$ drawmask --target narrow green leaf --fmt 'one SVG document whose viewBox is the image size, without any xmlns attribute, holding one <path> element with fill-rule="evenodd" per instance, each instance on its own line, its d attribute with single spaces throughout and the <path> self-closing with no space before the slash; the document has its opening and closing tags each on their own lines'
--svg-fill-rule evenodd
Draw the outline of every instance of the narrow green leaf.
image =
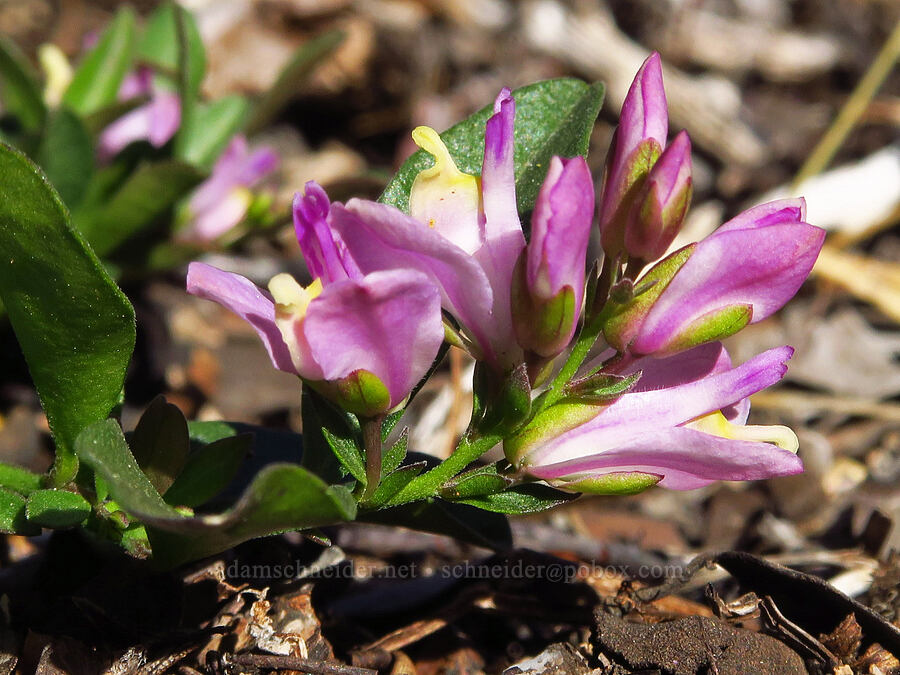
<svg viewBox="0 0 900 675">
<path fill-rule="evenodd" d="M 146 522 L 155 559 L 162 564 L 168 566 L 220 552 L 243 541 L 288 531 L 321 526 L 353 520 L 356 514 L 356 503 L 350 492 L 341 486 L 329 486 L 300 466 L 287 464 L 272 464 L 263 469 L 233 508 L 221 514 L 188 518 L 161 517 L 134 512 Z"/>
<path fill-rule="evenodd" d="M 136 54 L 139 61 L 174 76 L 179 71 L 180 65 L 178 19 L 174 2 L 165 2 L 148 17 Z M 195 93 L 199 90 L 206 68 L 206 58 L 205 51 L 196 21 L 190 12 L 186 11 L 183 14 L 187 51 L 187 80 L 190 90 Z"/>
<path fill-rule="evenodd" d="M 132 236 L 156 223 L 180 199 L 202 179 L 202 174 L 193 167 L 175 160 L 167 160 L 141 165 L 113 195 L 108 202 L 87 206 L 74 213 L 75 221 L 97 254 L 103 256 L 110 253 Z"/>
<path fill-rule="evenodd" d="M 272 87 L 259 98 L 253 107 L 247 127 L 247 133 L 253 133 L 265 127 L 298 92 L 308 77 L 322 60 L 334 51 L 343 40 L 345 36 L 342 31 L 332 30 L 304 43 L 295 53 L 292 58 L 280 73 Z"/>
<path fill-rule="evenodd" d="M 405 428 L 396 442 L 383 454 L 382 461 L 382 475 L 386 475 L 399 467 L 407 456 L 408 445 L 409 429 Z"/>
<path fill-rule="evenodd" d="M 233 437 L 241 433 L 231 424 L 221 421 L 188 421 L 189 434 L 191 441 L 205 445 L 210 444 L 222 439 Z"/>
<path fill-rule="evenodd" d="M 132 436 L 131 449 L 136 461 L 159 494 L 165 494 L 185 466 L 190 448 L 190 442 L 187 423 L 179 408 L 167 402 L 163 396 L 159 395 L 150 404 L 140 419 Z"/>
<path fill-rule="evenodd" d="M 42 477 L 38 474 L 32 472 L 22 467 L 17 466 L 4 463 L 0 463 L 0 487 L 17 492 L 26 496 L 33 491 L 41 488 Z"/>
<path fill-rule="evenodd" d="M 26 516 L 29 522 L 43 527 L 55 529 L 71 527 L 82 523 L 91 514 L 91 506 L 81 495 L 64 490 L 46 489 L 32 492 L 28 497 L 26 503 Z"/>
<path fill-rule="evenodd" d="M 473 475 L 469 475 L 442 490 L 441 495 L 448 499 L 457 500 L 488 495 L 504 491 L 510 485 L 510 480 L 495 473 L 478 473 Z"/>
<path fill-rule="evenodd" d="M 90 135 L 79 117 L 65 107 L 57 109 L 50 115 L 36 155 L 36 160 L 67 206 L 72 210 L 82 201 L 94 170 L 94 145 Z"/>
<path fill-rule="evenodd" d="M 26 131 L 37 132 L 44 122 L 46 111 L 39 79 L 25 56 L 10 38 L 0 35 L 0 95 L 5 111 L 15 116 Z"/>
<path fill-rule="evenodd" d="M 210 103 L 197 103 L 190 119 L 184 121 L 178 135 L 176 145 L 176 153 L 179 158 L 186 162 L 202 168 L 209 168 L 225 148 L 230 140 L 240 129 L 246 117 L 249 105 L 246 99 L 240 96 L 234 95 L 224 97 Z"/>
<path fill-rule="evenodd" d="M 57 444 L 56 480 L 64 482 L 74 477 L 77 468 L 72 453 L 76 436 L 87 424 L 104 419 L 118 402 L 135 339 L 135 318 L 131 305 L 69 222 L 67 211 L 38 168 L 17 151 L 0 146 L 0 251 L 0 294 L 27 362 Z"/>
<path fill-rule="evenodd" d="M 78 437 L 75 443 L 75 449 L 80 459 L 93 469 L 105 482 L 111 498 L 130 514 L 141 517 L 150 516 L 165 518 L 183 518 L 183 516 L 166 503 L 141 469 L 128 447 L 121 429 L 115 420 L 110 419 L 95 423 L 85 429 Z"/>
<path fill-rule="evenodd" d="M 86 116 L 115 101 L 120 86 L 131 66 L 136 36 L 135 15 L 133 10 L 127 6 L 119 9 L 113 20 L 104 32 L 95 48 L 87 54 L 74 73 L 73 79 L 63 97 L 63 102 L 81 116 Z"/>
<path fill-rule="evenodd" d="M 26 500 L 21 494 L 0 487 L 0 533 L 10 534 L 35 535 L 40 533 L 40 528 L 27 521 L 25 510 Z"/>
<path fill-rule="evenodd" d="M 557 490 L 545 485 L 535 484 L 524 484 L 502 492 L 457 500 L 458 503 L 467 504 L 491 512 L 506 514 L 524 514 L 540 512 L 549 509 L 576 498 L 578 495 Z"/>
<path fill-rule="evenodd" d="M 515 144 L 515 173 L 518 209 L 521 214 L 531 211 L 553 155 L 568 157 L 587 154 L 590 134 L 603 100 L 604 89 L 601 84 L 589 85 L 576 79 L 553 79 L 529 85 L 512 92 L 516 103 Z M 493 112 L 493 106 L 489 105 L 440 135 L 460 170 L 473 175 L 480 175 L 484 148 L 484 125 Z M 434 163 L 429 155 L 420 149 L 406 161 L 378 200 L 408 213 L 409 192 L 416 175 Z"/>
<path fill-rule="evenodd" d="M 354 437 L 349 434 L 342 436 L 337 435 L 324 426 L 322 432 L 333 453 L 347 472 L 362 484 L 366 484 L 365 457 L 362 450 Z"/>
<path fill-rule="evenodd" d="M 408 465 L 391 472 L 383 477 L 372 497 L 364 504 L 367 509 L 375 509 L 384 504 L 414 478 L 421 473 L 428 463 L 423 461 Z"/>
<path fill-rule="evenodd" d="M 193 508 L 203 505 L 221 492 L 236 475 L 252 443 L 252 434 L 242 434 L 235 436 L 221 438 L 203 446 L 189 455 L 183 469 L 169 489 L 165 493 L 165 501 L 174 506 L 185 506 Z"/>
<path fill-rule="evenodd" d="M 340 480 L 345 472 L 322 432 L 323 427 L 340 428 L 352 425 L 352 417 L 338 410 L 320 394 L 307 385 L 302 385 L 301 412 L 303 435 L 303 449 L 301 465 L 328 482 L 333 483 Z"/>
</svg>

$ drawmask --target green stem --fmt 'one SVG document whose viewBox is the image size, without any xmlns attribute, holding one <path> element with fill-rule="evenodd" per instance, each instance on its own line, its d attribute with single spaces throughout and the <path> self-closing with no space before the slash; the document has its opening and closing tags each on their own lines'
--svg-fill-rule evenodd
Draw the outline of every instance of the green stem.
<svg viewBox="0 0 900 675">
<path fill-rule="evenodd" d="M 383 416 L 362 420 L 361 424 L 366 462 L 366 487 L 360 500 L 363 503 L 369 500 L 374 494 L 381 480 L 382 464 L 382 437 L 381 433 Z"/>
<path fill-rule="evenodd" d="M 471 432 L 464 436 L 451 456 L 444 460 L 441 464 L 413 480 L 408 484 L 388 502 L 385 506 L 394 506 L 431 497 L 435 495 L 441 487 L 460 472 L 467 466 L 493 447 L 502 440 L 502 436 L 498 434 L 490 434 L 479 436 Z"/>
<path fill-rule="evenodd" d="M 886 42 L 865 74 L 847 100 L 829 128 L 799 171 L 793 182 L 795 189 L 804 181 L 825 169 L 857 122 L 900 57 L 900 21 L 898 21 Z"/>
<path fill-rule="evenodd" d="M 79 461 L 76 455 L 69 450 L 57 446 L 54 458 L 53 466 L 49 476 L 49 482 L 51 487 L 60 488 L 66 486 L 74 480 L 78 472 L 79 465 Z"/>
</svg>

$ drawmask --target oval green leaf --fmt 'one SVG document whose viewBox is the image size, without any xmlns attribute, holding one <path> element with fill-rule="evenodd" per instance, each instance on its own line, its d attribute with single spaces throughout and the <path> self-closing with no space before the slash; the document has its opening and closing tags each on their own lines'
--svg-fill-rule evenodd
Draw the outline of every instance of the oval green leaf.
<svg viewBox="0 0 900 675">
<path fill-rule="evenodd" d="M 78 433 L 89 424 L 105 418 L 118 401 L 135 341 L 135 314 L 129 302 L 69 222 L 66 208 L 38 168 L 20 153 L 6 146 L 0 146 L 0 267 L 0 293 L 42 403 L 57 446 L 57 481 L 64 482 L 74 477 L 73 446 Z"/>
<path fill-rule="evenodd" d="M 80 524 L 90 515 L 91 506 L 81 495 L 64 490 L 46 489 L 36 491 L 30 494 L 26 502 L 26 516 L 29 522 L 43 527 L 55 529 L 70 527 Z"/>
<path fill-rule="evenodd" d="M 572 157 L 587 154 L 590 134 L 603 101 L 604 89 L 601 84 L 590 85 L 577 79 L 562 78 L 535 83 L 513 91 L 516 104 L 515 145 L 515 173 L 518 211 L 523 215 L 532 209 L 552 156 Z M 485 123 L 494 111 L 490 105 L 442 133 L 441 137 L 461 171 L 480 176 L 483 156 Z M 420 149 L 406 161 L 378 200 L 408 213 L 409 193 L 416 175 L 433 163 L 432 157 Z"/>
</svg>

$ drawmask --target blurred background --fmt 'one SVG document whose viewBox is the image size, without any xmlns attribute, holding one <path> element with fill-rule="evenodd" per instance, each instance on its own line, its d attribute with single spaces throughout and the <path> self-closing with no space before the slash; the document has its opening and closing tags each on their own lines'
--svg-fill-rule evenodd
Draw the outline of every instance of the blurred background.
<svg viewBox="0 0 900 675">
<path fill-rule="evenodd" d="M 607 84 L 606 100 L 593 134 L 589 163 L 598 181 L 622 100 L 636 70 L 652 49 L 661 52 L 673 134 L 687 128 L 694 143 L 694 200 L 680 244 L 699 239 L 747 206 L 789 193 L 807 196 L 810 222 L 829 229 L 827 245 L 809 283 L 781 313 L 729 340 L 728 348 L 738 363 L 771 346 L 789 343 L 797 349 L 784 385 L 755 396 L 751 422 L 789 424 L 799 433 L 806 474 L 757 484 L 720 484 L 686 494 L 655 490 L 634 497 L 584 499 L 541 518 L 517 523 L 520 544 L 542 548 L 534 520 L 572 536 L 567 541 L 618 543 L 627 551 L 653 550 L 680 557 L 698 550 L 736 548 L 799 557 L 813 551 L 856 551 L 843 569 L 857 572 L 848 590 L 864 593 L 879 559 L 900 541 L 900 73 L 897 68 L 899 3 L 894 0 L 354 0 L 183 0 L 194 14 L 208 56 L 202 96 L 259 95 L 268 90 L 297 49 L 334 29 L 344 36 L 274 118 L 250 136 L 250 145 L 274 148 L 281 166 L 260 188 L 272 198 L 270 222 L 237 238 L 202 245 L 195 256 L 246 275 L 262 284 L 281 270 L 305 275 L 288 216 L 290 198 L 307 180 L 316 179 L 339 201 L 354 195 L 375 198 L 412 148 L 408 132 L 420 123 L 442 130 L 492 101 L 498 89 L 566 75 Z M 243 421 L 299 430 L 299 388 L 294 377 L 274 371 L 250 327 L 218 306 L 186 295 L 183 264 L 165 271 L 123 277 L 122 284 L 138 313 L 138 349 L 129 375 L 124 420 L 127 427 L 159 391 L 192 418 Z M 1 0 L 0 33 L 12 39 L 35 65 L 40 44 L 53 43 L 74 61 L 121 3 L 79 0 Z M 8 323 L 0 318 L 0 459 L 43 471 L 50 461 L 47 427 Z M 468 421 L 471 365 L 455 350 L 409 412 L 413 450 L 444 456 Z M 157 2 L 130 3 L 145 16 Z"/>
</svg>

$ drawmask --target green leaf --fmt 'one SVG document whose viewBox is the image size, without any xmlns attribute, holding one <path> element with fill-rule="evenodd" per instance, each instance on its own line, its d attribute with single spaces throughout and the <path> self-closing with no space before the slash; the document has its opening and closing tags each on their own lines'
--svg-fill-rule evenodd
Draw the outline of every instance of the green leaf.
<svg viewBox="0 0 900 675">
<path fill-rule="evenodd" d="M 15 116 L 26 131 L 37 132 L 42 126 L 46 113 L 41 87 L 37 76 L 27 59 L 12 40 L 0 34 L 0 96 L 5 111 Z"/>
<path fill-rule="evenodd" d="M 131 447 L 135 459 L 156 490 L 164 495 L 185 467 L 190 447 L 190 442 L 187 423 L 182 413 L 178 407 L 167 402 L 163 396 L 159 395 L 151 403 L 140 419 L 133 433 Z"/>
<path fill-rule="evenodd" d="M 72 209 L 81 202 L 94 170 L 94 145 L 90 135 L 78 116 L 63 107 L 57 109 L 50 115 L 36 155 L 36 160 L 65 203 Z"/>
<path fill-rule="evenodd" d="M 123 7 L 118 10 L 114 18 L 101 37 L 96 47 L 86 55 L 74 73 L 73 79 L 63 97 L 63 102 L 80 115 L 84 117 L 115 101 L 120 86 L 131 66 L 136 37 L 135 16 L 134 11 L 129 7 Z"/>
<path fill-rule="evenodd" d="M 304 383 L 302 387 L 301 412 L 303 435 L 303 449 L 301 465 L 328 482 L 338 482 L 346 472 L 332 450 L 322 431 L 325 426 L 334 429 L 353 429 L 354 418 L 344 412 L 336 409 L 326 398 Z"/>
<path fill-rule="evenodd" d="M 552 155 L 570 157 L 587 154 L 589 138 L 603 99 L 604 89 L 601 84 L 589 85 L 576 79 L 556 79 L 535 83 L 512 92 L 516 103 L 515 144 L 515 174 L 518 210 L 522 215 L 532 209 Z M 489 105 L 440 135 L 460 170 L 473 175 L 480 175 L 483 156 L 485 123 L 493 113 L 493 106 Z M 433 164 L 432 157 L 420 149 L 406 161 L 378 200 L 408 213 L 409 193 L 416 175 Z"/>
<path fill-rule="evenodd" d="M 247 133 L 253 133 L 265 127 L 298 92 L 316 66 L 339 46 L 345 36 L 342 31 L 332 30 L 304 43 L 295 53 L 292 58 L 282 70 L 272 87 L 259 98 L 253 107 L 247 127 Z"/>
<path fill-rule="evenodd" d="M 121 429 L 115 420 L 110 419 L 93 424 L 85 429 L 78 437 L 75 443 L 75 449 L 80 459 L 93 469 L 106 483 L 110 497 L 128 513 L 142 518 L 147 516 L 179 518 L 184 518 L 181 514 L 166 503 L 139 466 L 128 447 Z"/>
<path fill-rule="evenodd" d="M 461 479 L 441 491 L 442 496 L 448 499 L 457 500 L 494 494 L 506 490 L 511 480 L 494 472 L 484 472 L 478 473 L 472 472 L 462 476 Z"/>
<path fill-rule="evenodd" d="M 356 503 L 350 492 L 341 486 L 329 486 L 300 466 L 288 464 L 271 464 L 259 473 L 234 507 L 221 514 L 184 518 L 148 516 L 136 512 L 147 524 L 155 559 L 168 566 L 220 552 L 247 540 L 293 530 L 322 526 L 353 520 L 356 514 Z"/>
<path fill-rule="evenodd" d="M 408 441 L 409 433 L 408 428 L 405 428 L 398 439 L 382 456 L 382 475 L 386 475 L 399 467 L 406 457 L 408 448 Z"/>
<path fill-rule="evenodd" d="M 213 443 L 219 440 L 236 436 L 241 432 L 236 429 L 234 425 L 221 421 L 190 421 L 188 424 L 189 434 L 191 441 L 204 445 Z"/>
<path fill-rule="evenodd" d="M 289 464 L 270 464 L 259 473 L 237 503 L 230 510 L 215 515 L 187 517 L 166 504 L 140 469 L 128 448 L 121 430 L 115 421 L 108 420 L 91 426 L 80 435 L 76 444 L 79 457 L 106 481 L 111 496 L 124 511 L 146 524 L 156 560 L 165 565 L 174 565 L 222 551 L 246 540 L 290 530 L 321 526 L 354 519 L 356 506 L 351 493 L 340 486 L 329 486 L 301 467 Z"/>
<path fill-rule="evenodd" d="M 183 469 L 174 482 L 165 493 L 165 501 L 174 506 L 185 506 L 194 508 L 206 503 L 225 489 L 237 473 L 252 443 L 252 434 L 241 434 L 236 436 L 224 437 L 209 443 L 194 451 L 189 455 Z"/>
<path fill-rule="evenodd" d="M 494 550 L 504 550 L 512 547 L 512 535 L 507 519 L 501 515 L 484 511 L 461 503 L 450 502 L 439 499 L 433 499 L 360 514 L 359 520 L 363 521 L 400 526 L 449 536 L 475 545 Z"/>
<path fill-rule="evenodd" d="M 57 529 L 75 526 L 87 519 L 91 512 L 91 506 L 81 495 L 64 490 L 46 489 L 33 492 L 28 496 L 26 503 L 26 516 L 28 521 L 42 527 Z"/>
<path fill-rule="evenodd" d="M 150 65 L 166 73 L 174 75 L 179 71 L 180 65 L 179 60 L 180 56 L 178 18 L 174 3 L 166 2 L 159 7 L 149 16 L 137 49 L 137 59 L 144 64 Z M 190 12 L 184 11 L 183 17 L 187 50 L 187 82 L 191 91 L 196 93 L 199 89 L 205 73 L 206 65 L 205 51 L 195 19 Z"/>
<path fill-rule="evenodd" d="M 178 135 L 176 146 L 176 155 L 184 161 L 199 167 L 210 168 L 231 139 L 240 129 L 246 117 L 249 105 L 246 99 L 240 96 L 234 95 L 224 97 L 208 104 L 196 103 L 191 118 L 183 123 Z"/>
<path fill-rule="evenodd" d="M 25 510 L 26 501 L 24 497 L 17 493 L 0 487 L 0 533 L 11 534 L 20 534 L 30 536 L 40 534 L 40 528 L 27 521 Z"/>
<path fill-rule="evenodd" d="M 74 214 L 75 221 L 98 255 L 104 256 L 110 253 L 132 236 L 151 226 L 167 213 L 171 207 L 202 179 L 202 174 L 193 167 L 175 160 L 166 160 L 142 164 L 107 201 L 86 206 Z"/>
<path fill-rule="evenodd" d="M 26 496 L 33 491 L 41 488 L 42 477 L 39 475 L 21 467 L 0 462 L 0 487 L 17 492 Z"/>
<path fill-rule="evenodd" d="M 364 505 L 371 510 L 384 504 L 414 478 L 421 473 L 428 463 L 423 461 L 403 467 L 383 476 L 374 494 Z"/>
<path fill-rule="evenodd" d="M 345 435 L 339 436 L 326 427 L 322 427 L 322 432 L 333 453 L 347 472 L 362 484 L 366 484 L 365 456 L 355 437 L 347 429 Z"/>
<path fill-rule="evenodd" d="M 540 512 L 554 507 L 576 498 L 578 495 L 560 491 L 545 485 L 537 484 L 526 484 L 511 488 L 503 492 L 456 500 L 460 503 L 467 504 L 491 512 L 506 514 L 524 514 Z"/>
<path fill-rule="evenodd" d="M 74 477 L 77 468 L 72 452 L 76 436 L 87 424 L 104 419 L 118 402 L 135 339 L 135 318 L 131 305 L 69 222 L 67 211 L 38 168 L 17 151 L 0 146 L 0 249 L 4 252 L 0 268 L 0 294 L 24 354 L 57 444 L 56 481 L 65 482 Z"/>
</svg>

